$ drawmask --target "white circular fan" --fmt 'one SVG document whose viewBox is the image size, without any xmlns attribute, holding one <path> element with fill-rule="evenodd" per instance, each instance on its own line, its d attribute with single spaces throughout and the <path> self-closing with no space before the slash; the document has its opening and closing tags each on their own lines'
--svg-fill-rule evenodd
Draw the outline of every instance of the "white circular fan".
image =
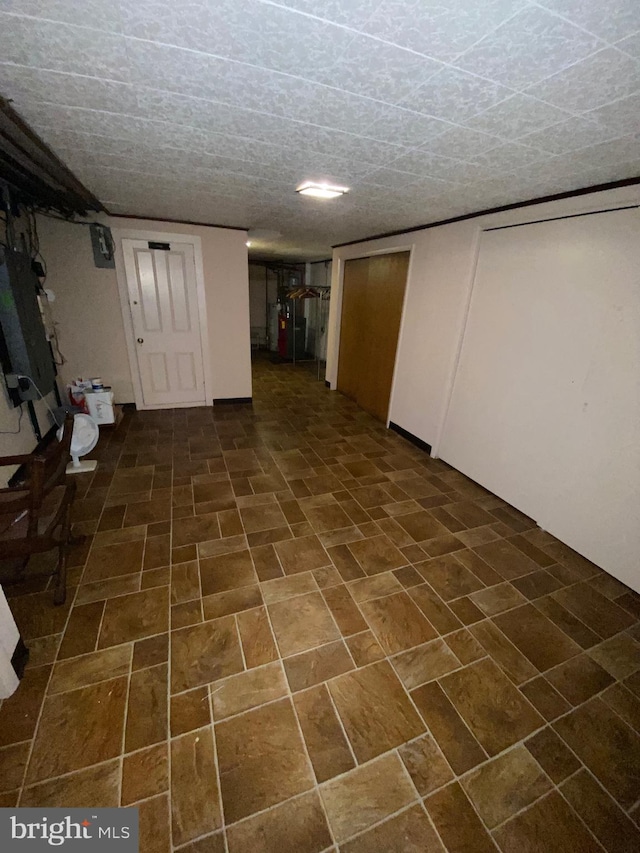
<svg viewBox="0 0 640 853">
<path fill-rule="evenodd" d="M 97 460 L 86 460 L 81 463 L 79 457 L 85 455 L 95 448 L 99 438 L 99 427 L 90 415 L 83 413 L 79 413 L 74 416 L 74 423 L 70 450 L 72 461 L 67 467 L 67 473 L 81 473 L 94 471 L 97 466 Z M 58 439 L 62 437 L 62 427 L 58 432 Z"/>
</svg>

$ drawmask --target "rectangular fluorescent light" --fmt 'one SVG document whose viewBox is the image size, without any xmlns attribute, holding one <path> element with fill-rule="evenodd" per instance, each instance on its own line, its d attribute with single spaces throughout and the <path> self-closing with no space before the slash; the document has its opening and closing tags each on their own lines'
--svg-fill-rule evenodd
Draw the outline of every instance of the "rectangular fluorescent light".
<svg viewBox="0 0 640 853">
<path fill-rule="evenodd" d="M 347 187 L 343 187 L 335 186 L 324 183 L 318 183 L 307 181 L 296 188 L 296 192 L 300 194 L 322 199 L 331 199 L 343 195 L 349 191 Z"/>
</svg>

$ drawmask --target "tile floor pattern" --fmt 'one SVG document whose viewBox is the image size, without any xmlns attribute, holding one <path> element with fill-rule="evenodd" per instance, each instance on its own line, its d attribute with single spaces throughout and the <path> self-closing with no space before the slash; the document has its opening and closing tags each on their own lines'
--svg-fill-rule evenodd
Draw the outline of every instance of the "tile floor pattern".
<svg viewBox="0 0 640 853">
<path fill-rule="evenodd" d="M 368 851 L 637 852 L 640 843 L 640 598 L 494 496 L 373 421 L 351 402 L 317 382 L 302 368 L 257 363 L 253 405 L 131 414 L 100 446 L 98 472 L 81 481 L 74 528 L 88 536 L 85 544 L 74 548 L 67 606 L 54 609 L 51 592 L 34 579 L 12 593 L 11 605 L 32 653 L 30 665 L 18 692 L 0 707 L 0 806 L 140 806 L 142 853 L 272 851 L 364 853 Z"/>
</svg>

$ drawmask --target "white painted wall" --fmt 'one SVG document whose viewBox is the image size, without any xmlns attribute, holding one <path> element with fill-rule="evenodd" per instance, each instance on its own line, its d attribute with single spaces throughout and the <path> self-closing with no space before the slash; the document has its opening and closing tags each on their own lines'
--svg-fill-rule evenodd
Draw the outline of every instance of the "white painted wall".
<svg viewBox="0 0 640 853">
<path fill-rule="evenodd" d="M 312 287 L 316 287 L 331 286 L 332 276 L 332 263 L 329 259 L 328 261 L 313 262 L 309 264 L 310 273 L 309 278 L 309 285 Z"/>
<path fill-rule="evenodd" d="M 434 455 L 440 454 L 444 423 L 450 400 L 475 273 L 481 236 L 484 229 L 640 203 L 640 189 L 636 186 L 587 195 L 474 218 L 465 221 L 339 248 L 333 252 L 332 293 L 326 379 L 336 388 L 339 345 L 340 312 L 344 263 L 348 259 L 384 252 L 411 250 L 411 258 L 390 409 L 390 420 L 432 445 Z M 554 524 L 549 523 L 546 529 L 555 534 Z M 614 569 L 601 560 L 600 565 L 610 571 Z M 639 577 L 635 583 L 637 589 L 640 585 Z"/>
<path fill-rule="evenodd" d="M 640 306 L 640 210 L 616 211 L 483 233 L 463 345 L 439 452 L 442 458 L 535 519 L 544 528 L 634 588 L 640 585 Z"/>
<path fill-rule="evenodd" d="M 35 448 L 38 442 L 32 427 L 26 403 L 15 409 L 7 396 L 4 380 L 0 377 L 0 457 L 31 453 Z M 43 400 L 35 400 L 34 406 L 42 436 L 46 434 L 54 422 Z M 17 466 L 0 467 L 0 488 L 4 488 Z M 58 404 L 52 391 L 45 399 L 49 406 L 54 409 Z M 23 413 L 20 420 L 21 408 Z"/>
<path fill-rule="evenodd" d="M 41 216 L 38 220 L 41 250 L 48 264 L 47 286 L 54 290 L 57 298 L 53 306 L 54 318 L 58 324 L 60 347 L 67 360 L 60 372 L 65 383 L 77 376 L 99 375 L 113 386 L 117 403 L 133 402 L 134 398 L 115 269 L 100 270 L 94 266 L 88 228 Z M 98 217 L 101 221 L 118 230 L 141 230 L 154 232 L 161 241 L 163 233 L 193 235 L 201 238 L 213 398 L 251 397 L 248 271 L 246 232 L 176 223 L 160 223 L 142 219 Z"/>
</svg>

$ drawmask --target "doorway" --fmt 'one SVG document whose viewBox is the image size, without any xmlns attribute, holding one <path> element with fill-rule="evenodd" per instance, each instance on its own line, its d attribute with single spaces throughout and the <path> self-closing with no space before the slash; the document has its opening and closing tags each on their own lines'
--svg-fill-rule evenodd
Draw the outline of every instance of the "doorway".
<svg viewBox="0 0 640 853">
<path fill-rule="evenodd" d="M 252 363 L 292 366 L 311 371 L 319 381 L 326 371 L 327 330 L 330 300 L 330 277 L 331 261 L 303 263 L 288 263 L 281 261 L 249 261 L 249 281 Z"/>
<path fill-rule="evenodd" d="M 203 294 L 199 294 L 194 243 L 186 240 L 162 242 L 163 235 L 156 235 L 156 240 L 122 238 L 122 255 L 131 322 L 130 363 L 138 408 L 160 408 L 205 405 L 206 399 L 202 323 L 206 313 L 202 308 Z"/>
<path fill-rule="evenodd" d="M 356 402 L 362 408 L 380 421 L 387 422 L 392 384 L 410 255 L 408 251 L 347 260 L 344 269 L 337 389 Z"/>
</svg>

